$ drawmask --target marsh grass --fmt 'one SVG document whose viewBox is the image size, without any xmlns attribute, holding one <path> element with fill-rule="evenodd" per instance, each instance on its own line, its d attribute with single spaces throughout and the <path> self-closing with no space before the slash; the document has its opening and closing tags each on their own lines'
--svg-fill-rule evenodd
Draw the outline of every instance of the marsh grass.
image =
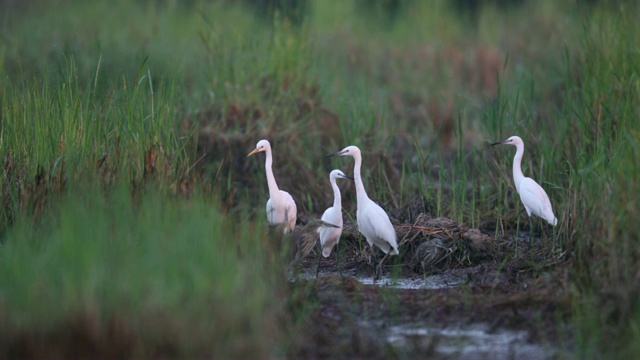
<svg viewBox="0 0 640 360">
<path fill-rule="evenodd" d="M 590 20 L 591 27 L 584 39 L 585 56 L 582 62 L 583 80 L 582 87 L 568 87 L 567 111 L 571 113 L 578 134 L 571 139 L 576 146 L 569 154 L 575 159 L 570 171 L 578 177 L 579 190 L 586 194 L 600 194 L 597 198 L 584 196 L 578 209 L 584 216 L 586 233 L 578 239 L 574 239 L 580 252 L 577 260 L 581 272 L 575 279 L 590 293 L 594 293 L 596 300 L 589 296 L 579 303 L 583 305 L 580 314 L 585 316 L 585 324 L 581 327 L 583 340 L 605 339 L 619 329 L 624 329 L 625 336 L 616 345 L 625 348 L 624 344 L 636 326 L 633 314 L 637 313 L 637 290 L 635 277 L 637 273 L 638 247 L 634 245 L 638 232 L 636 221 L 637 205 L 624 194 L 634 194 L 636 183 L 632 180 L 638 177 L 638 137 L 635 129 L 638 123 L 638 96 L 640 56 L 631 44 L 638 44 L 637 25 L 632 19 L 638 14 L 638 8 L 621 6 L 615 18 L 607 17 L 604 12 L 596 12 Z M 599 308 L 607 309 L 594 319 L 587 313 Z M 601 293 L 613 294 L 616 305 L 611 304 Z M 596 46 L 596 43 L 608 43 L 607 47 Z M 606 328 L 593 325 L 607 323 Z M 591 347 L 589 355 L 598 353 Z"/>
<path fill-rule="evenodd" d="M 116 180 L 142 183 L 161 171 L 164 175 L 157 180 L 167 188 L 172 187 L 188 174 L 188 141 L 181 139 L 174 115 L 175 110 L 170 99 L 174 97 L 174 86 L 163 79 L 155 80 L 147 65 L 141 62 L 138 76 L 131 83 L 125 79 L 106 93 L 99 93 L 97 87 L 101 72 L 101 58 L 96 59 L 94 74 L 90 80 L 79 78 L 75 61 L 72 56 L 62 74 L 52 75 L 45 71 L 42 79 L 29 80 L 13 85 L 5 84 L 2 108 L 1 156 L 4 162 L 2 217 L 2 229 L 6 228 L 18 214 L 25 215 L 40 211 L 46 199 L 45 194 L 97 180 L 110 187 Z M 56 81 L 57 76 L 65 76 Z"/>
<path fill-rule="evenodd" d="M 282 315 L 284 294 L 281 250 L 267 246 L 265 226 L 250 221 L 226 217 L 217 210 L 214 199 L 202 195 L 187 199 L 165 196 L 151 188 L 135 203 L 127 186 L 118 186 L 106 196 L 100 188 L 73 190 L 62 196 L 37 220 L 31 217 L 21 218 L 6 235 L 0 262 L 3 343 L 16 351 L 12 356 L 41 356 L 54 351 L 65 357 L 73 353 L 74 347 L 65 348 L 64 331 L 88 332 L 88 348 L 79 356 L 87 356 L 113 345 L 119 356 L 167 356 L 205 354 L 217 357 L 268 356 L 282 331 L 278 318 Z M 272 334 L 269 338 L 261 337 L 262 332 Z M 117 328 L 108 330 L 115 320 Z"/>
<path fill-rule="evenodd" d="M 226 264 L 240 273 L 240 282 L 274 272 L 277 266 L 263 258 L 265 231 L 245 218 L 262 219 L 267 198 L 263 157 L 244 158 L 260 138 L 269 138 L 274 148 L 274 172 L 279 185 L 295 197 L 301 219 L 319 217 L 331 196 L 326 175 L 335 167 L 351 173 L 352 159 L 323 160 L 322 156 L 352 144 L 362 148 L 365 185 L 371 197 L 391 213 L 415 208 L 493 233 L 497 237 L 529 229 L 526 215 L 511 181 L 512 148 L 489 149 L 488 144 L 518 133 L 526 143 L 523 171 L 546 187 L 560 223 L 551 240 L 570 255 L 573 317 L 578 354 L 595 358 L 614 349 L 630 355 L 638 353 L 631 341 L 637 334 L 638 257 L 637 194 L 639 74 L 637 4 L 592 6 L 587 13 L 576 12 L 573 4 L 544 0 L 509 9 L 507 14 L 492 6 L 482 7 L 473 39 L 444 1 L 408 2 L 401 21 L 379 21 L 379 15 L 359 11 L 355 1 L 330 5 L 312 0 L 305 22 L 298 26 L 276 16 L 267 26 L 234 2 L 195 2 L 185 6 L 175 2 L 59 2 L 54 8 L 38 3 L 1 18 L 4 39 L 0 44 L 0 157 L 3 162 L 0 256 L 13 259 L 2 264 L 9 273 L 30 262 L 24 259 L 62 255 L 75 261 L 72 250 L 78 248 L 77 273 L 58 260 L 37 260 L 43 270 L 61 267 L 58 278 L 69 278 L 69 284 L 52 290 L 64 299 L 59 308 L 44 307 L 48 326 L 68 315 L 96 313 L 101 320 L 127 312 L 124 291 L 101 272 L 139 272 L 154 280 L 152 271 L 138 267 L 130 256 L 139 255 L 141 266 L 165 263 L 188 278 L 217 279 L 216 268 Z M 246 320 L 250 329 L 264 329 L 254 322 L 253 295 L 247 296 L 229 280 L 230 297 L 211 295 L 212 288 L 202 285 L 179 289 L 174 271 L 158 269 L 157 293 L 168 293 L 165 303 L 141 290 L 141 280 L 134 277 L 135 310 L 146 301 L 160 301 L 157 310 L 177 315 L 178 327 L 213 302 L 243 300 L 235 316 Z M 2 276 L 8 288 L 23 292 L 21 301 L 3 302 L 8 332 L 26 326 L 43 329 L 27 310 L 40 304 L 28 279 L 57 274 L 26 269 L 22 277 Z M 204 254 L 218 258 L 214 248 L 240 242 L 241 254 L 209 265 Z M 355 192 L 352 184 L 341 185 L 346 219 L 355 218 Z M 193 291 L 201 295 L 181 319 L 176 298 Z M 211 353 L 198 337 L 185 340 L 185 353 Z M 186 237 L 212 238 L 211 245 L 198 238 L 193 253 L 174 240 Z M 192 256 L 204 270 L 179 270 L 178 262 Z M 154 240 L 183 256 L 169 259 L 154 248 Z M 149 251 L 126 253 L 126 249 L 137 240 Z M 143 340 L 141 354 L 152 354 L 154 340 Z M 269 275 L 259 294 L 280 283 Z M 249 271 L 253 262 L 268 262 L 259 274 Z M 264 338 L 257 336 L 255 352 L 265 354 Z M 149 314 L 130 314 L 129 328 Z M 362 254 L 368 253 L 361 237 L 352 244 Z M 225 346 L 219 355 L 248 355 Z M 128 228 L 138 239 L 120 232 L 109 223 Z M 123 261 L 123 269 L 113 269 L 107 259 Z M 513 249 L 513 254 L 527 257 L 527 246 Z M 274 302 L 270 294 L 261 294 L 254 301 Z M 102 259 L 101 247 L 112 249 L 114 253 Z M 95 212 L 89 223 L 73 221 Z M 156 230 L 149 218 L 163 218 Z M 265 311 L 265 318 L 274 319 L 280 313 Z M 122 185 L 126 183 L 133 199 L 128 200 Z M 115 295 L 100 293 L 102 283 Z M 257 245 L 255 252 L 243 246 Z"/>
</svg>

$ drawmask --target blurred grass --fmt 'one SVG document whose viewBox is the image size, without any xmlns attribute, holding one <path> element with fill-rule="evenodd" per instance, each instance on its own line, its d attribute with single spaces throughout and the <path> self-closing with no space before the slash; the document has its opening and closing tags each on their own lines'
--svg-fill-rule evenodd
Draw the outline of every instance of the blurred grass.
<svg viewBox="0 0 640 360">
<path fill-rule="evenodd" d="M 283 315 L 283 270 L 279 250 L 264 241 L 267 229 L 260 224 L 236 218 L 230 219 L 219 212 L 212 198 L 199 196 L 188 199 L 166 196 L 151 188 L 135 202 L 126 186 L 117 186 L 108 196 L 98 187 L 79 188 L 61 196 L 37 222 L 32 218 L 21 218 L 6 235 L 0 256 L 0 313 L 4 356 L 36 357 L 49 356 L 58 351 L 60 356 L 70 356 L 73 347 L 65 350 L 64 331 L 86 333 L 92 349 L 113 346 L 112 356 L 191 356 L 206 354 L 215 357 L 268 357 L 282 330 L 279 324 Z M 23 350 L 14 348 L 21 338 L 27 344 Z M 6 354 L 8 344 L 18 353 Z M 48 335 L 55 329 L 60 332 L 57 337 Z M 90 350 L 78 356 L 93 356 Z"/>
<path fill-rule="evenodd" d="M 267 195 L 262 160 L 244 158 L 260 138 L 270 138 L 274 149 L 274 171 L 280 187 L 292 193 L 302 216 L 318 217 L 331 198 L 325 175 L 335 167 L 350 172 L 351 161 L 324 161 L 321 156 L 354 143 L 363 149 L 365 182 L 370 196 L 389 211 L 425 199 L 432 213 L 499 233 L 527 227 L 525 213 L 511 183 L 512 149 L 487 149 L 487 143 L 517 134 L 525 140 L 524 172 L 546 187 L 559 220 L 559 243 L 570 253 L 577 349 L 582 357 L 599 357 L 614 350 L 633 358 L 639 353 L 633 342 L 638 326 L 638 204 L 630 194 L 637 193 L 639 94 L 638 4 L 622 1 L 589 6 L 573 1 L 534 0 L 505 10 L 493 5 L 482 6 L 476 23 L 461 22 L 448 1 L 406 2 L 395 17 L 365 9 L 360 1 L 310 2 L 305 21 L 299 25 L 277 16 L 271 21 L 260 21 L 246 6 L 232 2 L 122 1 L 107 2 L 62 1 L 5 7 L 0 22 L 2 30 L 0 45 L 0 158 L 5 163 L 2 182 L 1 257 L 14 250 L 13 261 L 48 255 L 47 244 L 66 244 L 69 253 L 78 246 L 96 266 L 82 263 L 78 274 L 61 274 L 72 282 L 61 292 L 61 309 L 43 308 L 64 318 L 67 310 L 81 308 L 106 296 L 99 312 L 127 311 L 117 285 L 103 275 L 82 276 L 98 271 L 146 272 L 132 263 L 114 271 L 96 248 L 113 242 L 111 222 L 130 228 L 149 249 L 139 255 L 143 264 L 161 262 L 151 239 L 158 237 L 187 258 L 201 259 L 224 239 L 264 239 L 262 229 L 247 235 L 226 224 L 215 232 L 207 224 L 244 221 L 232 214 L 246 214 L 260 220 Z M 7 282 L 24 301 L 3 303 L 7 323 L 36 325 L 38 321 L 24 314 L 39 305 L 30 281 Z M 184 230 L 162 229 L 176 236 L 164 237 L 135 210 L 129 220 L 119 215 L 131 213 L 140 197 L 142 210 Z M 186 236 L 207 236 L 213 240 L 193 254 L 171 243 Z M 173 290 L 175 276 L 160 272 L 158 292 L 177 297 L 196 288 Z M 240 270 L 263 257 L 258 250 L 232 260 Z M 344 208 L 353 214 L 356 194 L 349 186 L 343 193 Z M 87 223 L 73 220 L 93 211 L 96 231 L 87 234 Z M 122 188 L 106 196 L 117 184 L 128 184 L 134 200 L 127 202 Z M 34 279 L 61 265 L 44 261 L 40 275 L 25 271 Z M 232 283 L 228 302 L 253 300 L 235 291 Z M 173 314 L 178 300 L 168 300 L 157 307 Z M 194 194 L 217 194 L 219 200 L 201 203 Z M 114 288 L 115 298 L 97 292 L 103 283 Z M 126 252 L 130 242 L 117 240 L 113 252 Z M 233 316 L 253 316 L 253 309 L 245 308 Z M 80 201 L 69 198 L 88 185 Z M 142 292 L 144 283 L 131 284 L 133 293 Z M 268 285 L 281 286 L 282 279 L 269 278 Z M 42 240 L 40 227 L 52 236 Z M 266 294 L 255 301 L 274 301 Z M 197 302 L 191 316 L 196 314 L 203 305 Z M 191 235 L 181 222 L 194 226 Z M 86 206 L 91 211 L 71 214 Z M 43 222 L 35 230 L 26 225 Z M 87 244 L 92 236 L 102 240 Z"/>
</svg>

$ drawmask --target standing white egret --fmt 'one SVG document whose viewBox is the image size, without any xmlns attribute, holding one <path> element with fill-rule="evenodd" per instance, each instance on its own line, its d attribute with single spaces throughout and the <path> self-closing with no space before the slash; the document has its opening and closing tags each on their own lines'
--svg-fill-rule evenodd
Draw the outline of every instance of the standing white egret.
<svg viewBox="0 0 640 360">
<path fill-rule="evenodd" d="M 360 172 L 362 161 L 361 153 L 359 148 L 355 146 L 348 146 L 342 150 L 332 154 L 327 155 L 326 157 L 339 156 L 351 156 L 355 159 L 354 170 L 354 179 L 356 188 L 357 202 L 357 222 L 359 230 L 365 237 L 370 246 L 376 245 L 386 254 L 380 262 L 375 270 L 374 279 L 378 277 L 379 270 L 383 262 L 387 256 L 399 254 L 397 240 L 397 236 L 394 228 L 386 212 L 377 204 L 370 199 L 365 190 Z"/>
<path fill-rule="evenodd" d="M 330 172 L 330 183 L 332 187 L 334 195 L 334 199 L 333 206 L 326 209 L 321 218 L 323 222 L 338 226 L 336 227 L 321 226 L 317 230 L 323 255 L 319 257 L 316 276 L 317 278 L 318 276 L 322 257 L 327 258 L 329 257 L 334 246 L 338 246 L 336 249 L 336 257 L 340 275 L 342 275 L 339 259 L 339 241 L 342 231 L 343 221 L 341 201 L 341 194 L 336 182 L 337 178 L 342 177 L 340 178 L 354 179 L 352 177 L 348 176 L 341 171 L 336 169 Z"/>
<path fill-rule="evenodd" d="M 266 152 L 265 168 L 269 193 L 269 199 L 266 205 L 267 220 L 271 226 L 283 225 L 285 234 L 291 231 L 295 228 L 297 213 L 297 208 L 294 200 L 291 195 L 287 192 L 279 189 L 275 180 L 272 168 L 272 153 L 269 141 L 263 139 L 258 142 L 255 149 L 248 154 L 247 157 L 251 156 L 259 152 Z"/>
<path fill-rule="evenodd" d="M 552 206 L 548 196 L 544 190 L 537 182 L 530 178 L 523 175 L 521 168 L 521 162 L 524 151 L 524 144 L 521 138 L 517 136 L 512 136 L 505 140 L 491 144 L 491 146 L 502 144 L 506 144 L 515 146 L 517 150 L 514 158 L 513 167 L 513 174 L 515 186 L 528 215 L 530 224 L 530 241 L 532 238 L 533 229 L 531 216 L 532 214 L 544 219 L 553 226 L 556 226 L 558 222 L 553 212 Z"/>
</svg>

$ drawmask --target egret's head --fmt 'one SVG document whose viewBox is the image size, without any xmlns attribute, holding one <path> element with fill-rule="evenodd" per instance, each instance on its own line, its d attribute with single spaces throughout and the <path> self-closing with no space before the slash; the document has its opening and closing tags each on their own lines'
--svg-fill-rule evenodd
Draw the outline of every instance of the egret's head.
<svg viewBox="0 0 640 360">
<path fill-rule="evenodd" d="M 324 157 L 343 156 L 351 156 L 353 157 L 360 156 L 360 149 L 356 146 L 352 146 L 347 147 L 342 150 L 332 154 L 327 155 Z"/>
<path fill-rule="evenodd" d="M 247 157 L 251 156 L 259 152 L 268 151 L 266 150 L 270 149 L 270 144 L 268 140 L 262 139 L 256 144 L 256 148 L 247 155 Z"/>
<path fill-rule="evenodd" d="M 522 139 L 518 136 L 512 136 L 507 139 L 502 141 L 491 144 L 491 146 L 502 144 L 506 144 L 515 146 L 522 145 L 523 143 Z"/>
<path fill-rule="evenodd" d="M 332 171 L 331 170 L 330 177 L 331 180 L 339 178 L 345 178 L 353 180 L 353 177 L 351 177 L 347 175 L 340 170 L 337 169 Z"/>
</svg>

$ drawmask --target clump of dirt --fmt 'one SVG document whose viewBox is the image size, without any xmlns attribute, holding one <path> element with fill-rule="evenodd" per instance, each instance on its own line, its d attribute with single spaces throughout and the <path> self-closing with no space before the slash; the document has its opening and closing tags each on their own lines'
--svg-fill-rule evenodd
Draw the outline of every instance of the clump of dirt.
<svg viewBox="0 0 640 360">
<path fill-rule="evenodd" d="M 553 242 L 552 237 L 538 238 L 531 242 L 517 238 L 516 234 L 505 236 L 496 236 L 495 232 L 470 228 L 445 217 L 433 217 L 426 213 L 421 213 L 410 223 L 393 223 L 397 235 L 400 253 L 397 257 L 393 256 L 383 265 L 386 270 L 400 267 L 402 273 L 424 276 L 435 274 L 451 269 L 467 268 L 489 264 L 497 269 L 500 262 L 500 271 L 512 278 L 528 274 L 532 271 L 539 273 L 567 261 L 567 255 L 560 245 Z M 368 245 L 365 238 L 357 229 L 357 225 L 347 218 L 344 225 L 340 242 L 341 254 L 341 263 L 344 268 L 359 271 L 369 271 L 383 257 L 381 251 Z M 299 227 L 296 232 L 295 242 L 298 253 L 296 259 L 301 260 L 298 266 L 303 268 L 314 265 L 318 255 L 319 248 L 315 245 L 318 241 L 318 235 L 314 231 L 309 231 Z M 335 264 L 331 269 L 338 269 Z"/>
<path fill-rule="evenodd" d="M 399 260 L 387 262 L 387 268 L 399 262 L 404 269 L 419 274 L 427 275 L 458 267 L 474 266 L 484 261 L 495 260 L 498 256 L 498 246 L 493 238 L 477 229 L 470 229 L 447 218 L 434 218 L 425 213 L 418 215 L 412 224 L 403 224 L 395 223 L 394 227 L 398 236 L 398 242 L 400 251 Z M 344 223 L 341 241 L 341 246 L 347 254 L 343 257 L 345 267 L 356 267 L 361 268 L 373 266 L 379 260 L 381 253 L 377 248 L 373 249 L 365 242 L 363 237 L 357 229 L 357 225 L 348 220 Z M 299 239 L 305 243 L 299 246 L 301 253 L 297 258 L 303 258 L 312 251 L 317 240 L 317 234 L 311 233 Z"/>
<path fill-rule="evenodd" d="M 487 324 L 490 330 L 504 329 L 526 331 L 530 341 L 557 344 L 559 331 L 566 335 L 569 330 L 558 326 L 558 319 L 569 317 L 571 309 L 567 279 L 567 253 L 550 237 L 537 237 L 530 243 L 527 234 L 514 233 L 496 236 L 494 231 L 469 228 L 450 219 L 421 213 L 409 223 L 394 223 L 400 246 L 400 255 L 392 257 L 384 267 L 384 271 L 400 278 L 422 277 L 463 268 L 466 279 L 461 286 L 435 289 L 408 289 L 362 284 L 355 277 L 373 275 L 372 267 L 380 260 L 381 252 L 377 249 L 371 249 L 352 222 L 346 220 L 341 241 L 341 257 L 342 270 L 348 277 L 339 277 L 334 255 L 328 260 L 323 258 L 322 276 L 311 280 L 299 279 L 292 282 L 291 310 L 295 312 L 310 302 L 315 305 L 303 324 L 296 328 L 290 352 L 293 357 L 334 357 L 400 358 L 416 354 L 402 352 L 385 341 L 386 328 L 403 319 L 437 326 Z M 316 234 L 308 233 L 296 239 L 305 243 L 298 248 L 297 271 L 314 275 L 319 255 Z M 420 355 L 432 358 L 450 358 L 434 351 L 437 341 L 420 349 Z"/>
</svg>

